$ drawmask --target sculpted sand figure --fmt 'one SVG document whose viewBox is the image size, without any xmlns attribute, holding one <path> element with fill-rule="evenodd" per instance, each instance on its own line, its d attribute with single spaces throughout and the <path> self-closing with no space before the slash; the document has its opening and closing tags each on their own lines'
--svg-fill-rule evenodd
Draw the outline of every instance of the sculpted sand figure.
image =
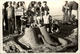
<svg viewBox="0 0 80 54">
<path fill-rule="evenodd" d="M 31 28 L 26 28 L 25 30 L 25 34 L 19 39 L 19 43 L 20 42 L 25 45 L 27 46 L 27 44 L 30 44 L 32 48 L 35 48 L 39 46 L 40 45 L 38 36 L 36 35 L 35 31 Z"/>
</svg>

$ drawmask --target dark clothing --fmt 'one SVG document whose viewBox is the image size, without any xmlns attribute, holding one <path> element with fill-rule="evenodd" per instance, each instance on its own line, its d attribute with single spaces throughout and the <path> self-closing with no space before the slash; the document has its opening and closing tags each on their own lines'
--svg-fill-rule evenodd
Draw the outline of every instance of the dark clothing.
<svg viewBox="0 0 80 54">
<path fill-rule="evenodd" d="M 12 18 L 14 19 L 15 16 L 14 15 L 14 7 L 10 6 L 12 7 L 8 7 L 6 8 L 8 20 L 10 18 Z"/>
<path fill-rule="evenodd" d="M 40 7 L 36 7 L 36 12 L 38 15 L 39 17 L 41 12 L 41 11 Z"/>
<path fill-rule="evenodd" d="M 6 8 L 4 8 L 3 10 L 2 8 L 3 20 L 3 24 L 5 21 L 5 28 L 4 29 L 8 30 L 8 22 L 7 15 Z"/>
<path fill-rule="evenodd" d="M 49 28 L 49 32 L 51 32 L 51 24 L 45 24 L 43 25 L 47 28 Z"/>
<path fill-rule="evenodd" d="M 63 14 L 63 18 L 64 22 L 69 22 L 69 14 L 68 13 L 69 9 L 69 5 L 67 4 L 65 4 L 62 9 L 64 16 Z"/>
<path fill-rule="evenodd" d="M 49 24 L 44 24 L 46 28 L 49 28 Z"/>
<path fill-rule="evenodd" d="M 49 10 L 48 6 L 43 7 L 43 5 L 41 9 L 41 10 L 44 15 L 44 11 L 47 11 L 48 14 Z"/>
<path fill-rule="evenodd" d="M 14 32 L 14 28 L 15 30 L 14 24 L 15 26 L 15 20 L 14 11 L 14 7 L 11 6 L 6 8 L 8 21 L 8 28 L 9 34 L 15 33 Z"/>
<path fill-rule="evenodd" d="M 27 11 L 28 19 L 28 24 L 30 24 L 34 22 L 34 21 L 33 17 L 35 13 L 30 10 Z"/>
<path fill-rule="evenodd" d="M 14 32 L 14 21 L 12 19 L 8 19 L 8 30 L 9 34 L 13 34 Z"/>
<path fill-rule="evenodd" d="M 35 13 L 33 11 L 29 10 L 28 10 L 26 14 L 29 16 L 34 16 Z"/>
<path fill-rule="evenodd" d="M 17 28 L 18 31 L 21 30 L 21 22 L 20 17 L 22 16 L 16 16 L 16 20 Z"/>
<path fill-rule="evenodd" d="M 56 24 L 54 24 L 52 25 L 53 29 L 52 28 L 53 31 L 58 29 L 57 28 L 59 29 L 60 27 Z"/>
<path fill-rule="evenodd" d="M 46 7 L 42 7 L 42 11 L 44 12 L 45 11 L 49 11 L 49 10 L 48 6 L 44 6 Z"/>
</svg>

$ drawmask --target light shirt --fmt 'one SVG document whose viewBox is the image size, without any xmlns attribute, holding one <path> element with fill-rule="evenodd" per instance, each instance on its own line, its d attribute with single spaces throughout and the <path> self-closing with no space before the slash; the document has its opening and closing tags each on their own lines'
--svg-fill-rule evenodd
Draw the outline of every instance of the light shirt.
<svg viewBox="0 0 80 54">
<path fill-rule="evenodd" d="M 37 16 L 37 20 L 40 20 L 42 18 L 39 16 Z"/>
<path fill-rule="evenodd" d="M 43 16 L 44 24 L 49 24 L 49 15 L 45 15 Z"/>
<path fill-rule="evenodd" d="M 18 16 L 22 16 L 23 14 L 23 6 L 21 6 L 17 8 L 15 12 L 15 15 Z"/>
<path fill-rule="evenodd" d="M 65 9 L 65 13 L 67 13 L 69 8 L 68 4 L 67 3 L 64 7 Z"/>
<path fill-rule="evenodd" d="M 37 21 L 39 24 L 42 19 L 42 17 L 41 16 L 37 16 Z"/>
<path fill-rule="evenodd" d="M 8 19 L 14 17 L 14 8 L 12 7 L 8 7 L 6 8 L 7 12 Z"/>
</svg>

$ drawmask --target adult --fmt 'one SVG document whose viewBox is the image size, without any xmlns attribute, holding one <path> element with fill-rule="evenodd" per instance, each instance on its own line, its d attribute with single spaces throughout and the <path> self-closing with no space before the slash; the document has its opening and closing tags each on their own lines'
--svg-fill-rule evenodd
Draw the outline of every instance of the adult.
<svg viewBox="0 0 80 54">
<path fill-rule="evenodd" d="M 36 4 L 36 3 L 37 2 L 33 1 L 29 4 L 27 12 L 28 18 L 28 23 L 30 27 L 33 22 L 34 22 L 35 18 L 34 15 L 35 17 L 36 11 L 35 13 L 36 8 L 35 10 Z"/>
<path fill-rule="evenodd" d="M 63 20 L 66 24 L 69 20 L 68 13 L 69 10 L 68 1 L 65 1 L 65 4 L 62 9 L 64 15 L 63 16 Z"/>
<path fill-rule="evenodd" d="M 52 17 L 51 17 L 47 11 L 45 11 L 43 16 L 43 20 L 44 26 L 45 26 L 47 31 L 50 32 L 51 32 L 51 22 L 50 22 Z"/>
<path fill-rule="evenodd" d="M 14 7 L 12 6 L 12 2 L 8 2 L 8 7 L 6 8 L 8 21 L 8 28 L 9 34 L 13 34 L 14 32 Z"/>
<path fill-rule="evenodd" d="M 7 3 L 6 1 L 3 5 L 2 11 L 3 19 L 3 28 L 4 30 L 8 30 L 8 24 L 7 13 L 6 9 L 7 7 Z"/>
<path fill-rule="evenodd" d="M 47 5 L 47 1 L 43 1 L 43 5 L 41 9 L 43 14 L 44 14 L 45 11 L 49 12 L 49 7 Z"/>
<path fill-rule="evenodd" d="M 20 21 L 21 16 L 23 16 L 24 11 L 24 7 L 22 3 L 23 2 L 19 2 L 17 3 L 16 14 L 16 21 L 18 33 L 21 33 L 21 19 Z"/>
<path fill-rule="evenodd" d="M 41 4 L 40 0 L 37 4 L 36 9 L 36 13 L 39 15 L 41 15 L 41 10 L 42 7 Z"/>
</svg>

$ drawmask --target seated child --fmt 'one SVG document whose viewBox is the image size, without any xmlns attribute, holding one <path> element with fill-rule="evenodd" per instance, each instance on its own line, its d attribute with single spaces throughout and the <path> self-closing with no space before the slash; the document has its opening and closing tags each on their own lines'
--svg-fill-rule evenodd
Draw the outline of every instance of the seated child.
<svg viewBox="0 0 80 54">
<path fill-rule="evenodd" d="M 60 32 L 60 28 L 59 23 L 56 19 L 54 22 L 53 20 L 51 31 L 53 33 L 59 33 Z"/>
</svg>

